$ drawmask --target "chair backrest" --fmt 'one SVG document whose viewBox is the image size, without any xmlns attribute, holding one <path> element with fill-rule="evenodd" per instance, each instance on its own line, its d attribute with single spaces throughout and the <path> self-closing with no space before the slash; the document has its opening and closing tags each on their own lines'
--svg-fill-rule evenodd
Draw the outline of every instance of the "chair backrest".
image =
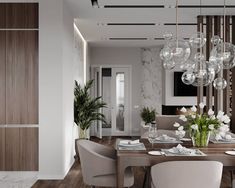
<svg viewBox="0 0 235 188">
<path fill-rule="evenodd" d="M 84 182 L 89 185 L 90 185 L 93 179 L 93 177 L 99 175 L 102 170 L 102 165 L 106 166 L 104 165 L 106 164 L 96 164 L 100 156 L 103 157 L 101 156 L 107 157 L 111 159 L 114 159 L 115 155 L 113 151 L 109 148 L 100 144 L 87 140 L 79 140 L 78 139 L 77 144 L 81 165 L 82 173 Z"/>
<path fill-rule="evenodd" d="M 169 161 L 171 162 L 166 162 L 158 164 L 152 167 L 151 171 L 152 181 L 152 187 L 157 188 L 220 188 L 220 186 L 222 175 L 223 164 L 219 162 L 215 161 Z"/>
<path fill-rule="evenodd" d="M 176 129 L 173 126 L 174 123 L 177 122 L 182 125 L 186 124 L 182 120 L 180 120 L 178 115 L 158 115 L 156 116 L 156 120 L 157 128 L 160 129 L 164 129 L 171 130 Z"/>
</svg>

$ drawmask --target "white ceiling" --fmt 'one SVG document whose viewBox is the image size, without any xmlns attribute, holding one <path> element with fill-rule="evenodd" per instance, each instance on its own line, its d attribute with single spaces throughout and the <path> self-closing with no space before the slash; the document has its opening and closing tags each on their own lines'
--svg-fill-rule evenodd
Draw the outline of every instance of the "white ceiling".
<svg viewBox="0 0 235 188">
<path fill-rule="evenodd" d="M 76 19 L 77 17 L 76 23 L 84 38 L 93 46 L 101 46 L 138 47 L 154 46 L 156 45 L 163 44 L 163 40 L 154 40 L 154 38 L 162 38 L 164 33 L 167 31 L 171 32 L 175 34 L 176 27 L 171 25 L 164 25 L 164 23 L 176 23 L 175 8 L 169 8 L 169 6 L 175 6 L 175 0 L 98 0 L 100 8 L 93 8 L 91 4 L 91 0 L 67 0 Z M 196 18 L 200 12 L 200 8 L 179 8 L 179 23 L 196 23 Z M 180 37 L 187 38 L 197 31 L 196 25 L 183 25 L 179 27 L 179 33 Z M 105 5 L 164 5 L 164 8 L 103 8 Z M 223 8 L 202 8 L 202 15 L 223 15 Z M 202 0 L 202 5 L 223 5 L 224 1 L 222 0 Z M 179 5 L 200 5 L 200 0 L 179 0 Z M 108 23 L 154 23 L 157 25 L 108 25 Z M 147 38 L 147 40 L 110 40 L 110 38 Z M 228 15 L 235 15 L 235 8 L 227 8 L 226 11 Z M 226 5 L 235 5 L 235 0 L 226 0 Z"/>
</svg>

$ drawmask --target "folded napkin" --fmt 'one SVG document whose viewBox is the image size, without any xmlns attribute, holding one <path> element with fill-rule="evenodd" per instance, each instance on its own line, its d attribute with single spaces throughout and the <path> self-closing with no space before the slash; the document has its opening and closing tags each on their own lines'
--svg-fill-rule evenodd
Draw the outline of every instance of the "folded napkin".
<svg viewBox="0 0 235 188">
<path fill-rule="evenodd" d="M 168 150 L 170 153 L 178 154 L 193 155 L 196 153 L 196 150 L 187 148 L 182 146 L 181 144 L 178 144 L 177 147 L 174 147 Z"/>
<path fill-rule="evenodd" d="M 169 135 L 164 134 L 160 136 L 156 139 L 158 140 L 165 141 L 176 141 L 176 138 L 168 136 Z"/>
<path fill-rule="evenodd" d="M 136 140 L 132 140 L 134 141 L 130 140 L 122 140 L 118 143 L 120 144 L 131 145 L 139 144 L 140 143 L 139 140 L 140 139 Z"/>
</svg>

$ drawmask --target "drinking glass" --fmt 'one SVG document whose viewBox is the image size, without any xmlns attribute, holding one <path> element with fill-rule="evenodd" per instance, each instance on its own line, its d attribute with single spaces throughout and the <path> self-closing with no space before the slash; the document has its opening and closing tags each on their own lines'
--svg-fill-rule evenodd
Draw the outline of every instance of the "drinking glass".
<svg viewBox="0 0 235 188">
<path fill-rule="evenodd" d="M 157 137 L 157 126 L 155 122 L 152 122 L 149 127 L 148 137 L 149 141 L 152 145 L 153 148 L 153 145 Z"/>
</svg>

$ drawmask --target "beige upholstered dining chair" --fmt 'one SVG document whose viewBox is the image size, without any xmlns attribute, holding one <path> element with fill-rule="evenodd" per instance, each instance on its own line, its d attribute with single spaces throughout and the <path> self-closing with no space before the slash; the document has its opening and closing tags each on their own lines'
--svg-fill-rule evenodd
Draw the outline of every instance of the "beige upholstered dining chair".
<svg viewBox="0 0 235 188">
<path fill-rule="evenodd" d="M 178 115 L 157 115 L 156 118 L 156 122 L 158 129 L 164 129 L 171 130 L 176 129 L 173 126 L 174 123 L 177 122 L 181 124 L 182 125 L 186 124 L 182 120 L 180 120 Z"/>
<path fill-rule="evenodd" d="M 221 180 L 222 176 L 223 164 L 219 162 L 215 161 L 172 161 L 168 162 L 160 163 L 151 168 L 152 185 L 150 186 L 153 188 L 220 188 Z"/>
<path fill-rule="evenodd" d="M 109 187 L 116 187 L 116 151 L 113 149 L 97 143 L 87 140 L 78 140 L 77 143 L 78 150 L 80 158 L 82 173 L 83 179 L 85 184 L 89 185 L 92 187 L 96 186 Z M 124 185 L 125 187 L 129 187 L 133 185 L 134 181 L 134 176 L 131 168 L 127 168 L 124 175 Z"/>
</svg>

